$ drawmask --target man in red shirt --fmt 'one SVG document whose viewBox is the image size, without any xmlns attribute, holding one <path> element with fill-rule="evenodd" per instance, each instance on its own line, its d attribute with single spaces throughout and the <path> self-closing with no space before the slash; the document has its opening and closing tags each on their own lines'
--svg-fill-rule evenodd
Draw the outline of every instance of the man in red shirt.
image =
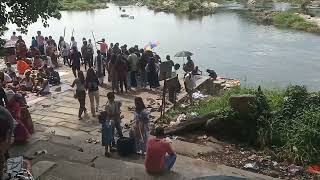
<svg viewBox="0 0 320 180">
<path fill-rule="evenodd" d="M 176 155 L 172 148 L 170 144 L 164 140 L 163 141 L 164 135 L 164 129 L 161 127 L 157 127 L 155 131 L 156 138 L 152 138 L 148 140 L 147 145 L 147 149 L 145 163 L 145 167 L 147 172 L 152 173 L 161 173 L 167 171 L 169 171 L 173 166 L 176 160 Z"/>
<path fill-rule="evenodd" d="M 108 47 L 107 42 L 106 44 L 104 37 L 102 40 L 97 42 L 100 46 L 100 47 L 101 56 L 102 54 L 105 59 L 107 56 Z"/>
</svg>

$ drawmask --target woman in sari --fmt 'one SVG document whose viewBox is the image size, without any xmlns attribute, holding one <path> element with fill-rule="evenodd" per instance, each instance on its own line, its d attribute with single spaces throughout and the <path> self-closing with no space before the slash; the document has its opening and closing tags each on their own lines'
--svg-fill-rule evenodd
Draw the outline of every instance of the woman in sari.
<svg viewBox="0 0 320 180">
<path fill-rule="evenodd" d="M 21 95 L 16 94 L 12 91 L 7 92 L 8 103 L 7 108 L 11 114 L 18 124 L 17 125 L 14 132 L 15 141 L 18 142 L 25 142 L 30 138 L 34 131 L 32 120 L 29 112 L 26 106 L 25 102 L 21 102 L 23 101 Z"/>
</svg>

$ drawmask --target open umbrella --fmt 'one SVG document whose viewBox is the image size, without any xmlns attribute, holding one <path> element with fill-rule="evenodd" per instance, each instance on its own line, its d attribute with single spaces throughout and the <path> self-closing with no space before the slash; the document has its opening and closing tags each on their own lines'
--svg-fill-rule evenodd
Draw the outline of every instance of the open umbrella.
<svg viewBox="0 0 320 180">
<path fill-rule="evenodd" d="M 157 47 L 157 45 L 158 47 L 160 43 L 158 42 L 160 41 L 156 41 L 154 42 L 150 42 L 143 48 L 146 50 L 151 50 Z"/>
<path fill-rule="evenodd" d="M 177 53 L 176 52 L 175 57 L 183 57 L 183 58 L 188 56 L 192 56 L 194 54 L 188 51 L 182 51 Z"/>
</svg>

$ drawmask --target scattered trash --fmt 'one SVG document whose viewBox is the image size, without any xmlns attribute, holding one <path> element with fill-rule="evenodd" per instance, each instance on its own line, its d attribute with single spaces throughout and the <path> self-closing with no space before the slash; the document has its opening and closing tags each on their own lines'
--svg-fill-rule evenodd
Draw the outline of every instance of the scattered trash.
<svg viewBox="0 0 320 180">
<path fill-rule="evenodd" d="M 320 165 L 310 165 L 307 170 L 309 173 L 314 174 L 320 174 Z"/>
<path fill-rule="evenodd" d="M 293 146 L 293 151 L 297 152 L 298 150 L 296 146 Z"/>
<path fill-rule="evenodd" d="M 199 114 L 195 112 L 191 112 L 191 114 L 190 114 L 192 118 L 195 118 L 199 116 Z"/>
<path fill-rule="evenodd" d="M 41 151 L 37 151 L 33 154 L 36 156 L 44 155 L 48 153 L 47 150 L 39 150 Z"/>
<path fill-rule="evenodd" d="M 272 161 L 272 165 L 275 166 L 279 165 L 278 164 L 278 162 L 274 161 Z"/>
<path fill-rule="evenodd" d="M 287 167 L 287 171 L 293 175 L 297 174 L 298 172 L 303 171 L 303 167 L 294 165 L 293 163 L 292 165 L 291 165 Z"/>
<path fill-rule="evenodd" d="M 244 165 L 245 170 L 246 169 L 248 169 L 257 170 L 255 171 L 259 170 L 259 168 L 257 164 L 255 163 L 248 163 Z"/>
<path fill-rule="evenodd" d="M 133 106 L 129 106 L 128 109 L 128 111 L 134 111 L 135 109 L 135 107 Z"/>
<path fill-rule="evenodd" d="M 200 91 L 198 91 L 192 94 L 192 96 L 193 99 L 204 99 L 208 97 L 207 95 L 203 95 Z"/>
<path fill-rule="evenodd" d="M 96 138 L 90 138 L 85 141 L 90 144 L 90 143 L 97 144 L 101 141 L 94 139 Z"/>
<path fill-rule="evenodd" d="M 187 119 L 187 118 L 186 114 L 181 114 L 177 117 L 177 121 L 182 122 L 182 121 L 186 121 Z"/>
<path fill-rule="evenodd" d="M 145 100 L 149 101 L 150 106 L 151 105 L 155 105 L 156 104 L 156 100 L 152 98 L 149 97 Z"/>
<path fill-rule="evenodd" d="M 55 130 L 50 130 L 49 133 L 50 134 L 54 135 L 56 133 Z"/>
<path fill-rule="evenodd" d="M 254 161 L 252 160 L 256 160 L 258 156 L 254 154 L 250 156 L 249 155 L 248 159 Z"/>
<path fill-rule="evenodd" d="M 182 105 L 180 107 L 184 108 L 188 106 L 184 104 L 180 104 Z"/>
<path fill-rule="evenodd" d="M 208 139 L 208 136 L 207 135 L 202 135 L 204 136 L 200 136 L 196 139 L 202 140 L 204 140 Z"/>
<path fill-rule="evenodd" d="M 174 142 L 168 137 L 166 137 L 165 140 L 166 141 L 170 143 Z"/>
<path fill-rule="evenodd" d="M 170 126 L 174 126 L 180 124 L 181 122 L 177 120 L 178 121 L 172 121 L 170 122 Z"/>
</svg>

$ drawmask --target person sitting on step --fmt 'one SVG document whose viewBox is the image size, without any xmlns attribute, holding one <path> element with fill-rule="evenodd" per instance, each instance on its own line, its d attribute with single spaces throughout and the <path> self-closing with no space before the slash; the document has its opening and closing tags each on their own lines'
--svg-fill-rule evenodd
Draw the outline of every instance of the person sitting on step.
<svg viewBox="0 0 320 180">
<path fill-rule="evenodd" d="M 147 151 L 145 161 L 145 168 L 148 173 L 162 173 L 168 171 L 170 171 L 175 163 L 177 157 L 170 144 L 170 143 L 164 140 L 164 129 L 161 127 L 156 127 L 155 132 L 155 138 L 150 138 L 147 143 Z"/>
</svg>

